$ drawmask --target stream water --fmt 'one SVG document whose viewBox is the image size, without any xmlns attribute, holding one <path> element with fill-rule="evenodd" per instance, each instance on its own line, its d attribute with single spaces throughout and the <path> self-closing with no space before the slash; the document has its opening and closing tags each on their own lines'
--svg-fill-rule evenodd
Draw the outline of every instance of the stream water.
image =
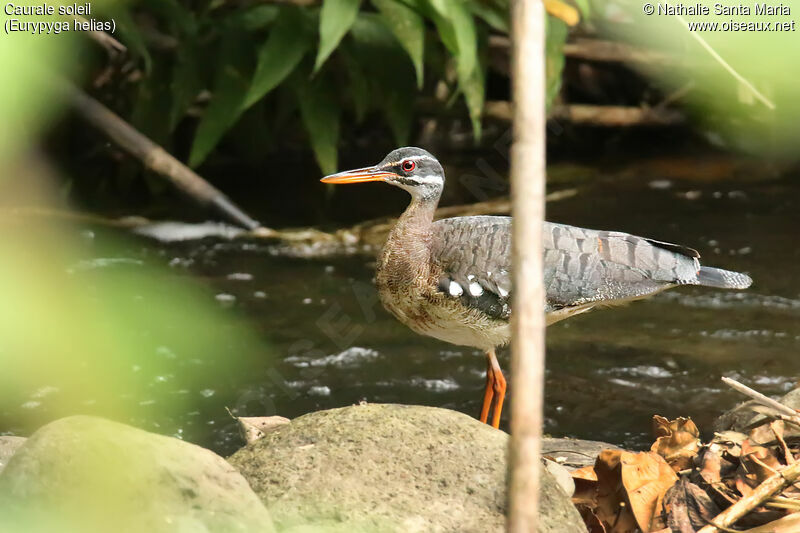
<svg viewBox="0 0 800 533">
<path fill-rule="evenodd" d="M 554 325 L 547 330 L 546 431 L 552 435 L 603 440 L 630 448 L 649 444 L 651 415 L 691 416 L 706 433 L 714 418 L 741 398 L 720 383 L 719 376 L 731 376 L 770 395 L 779 395 L 796 385 L 800 371 L 800 234 L 800 180 L 754 181 L 721 180 L 707 183 L 671 181 L 666 177 L 630 178 L 599 179 L 580 185 L 578 195 L 548 205 L 548 220 L 593 228 L 620 230 L 698 248 L 705 264 L 748 272 L 756 281 L 749 291 L 735 292 L 695 287 L 678 288 L 622 308 L 597 310 Z M 211 239 L 171 244 L 135 239 L 126 252 L 129 258 L 159 264 L 208 286 L 213 304 L 243 319 L 253 330 L 266 355 L 262 363 L 237 372 L 225 368 L 227 353 L 218 353 L 219 378 L 187 393 L 194 399 L 191 410 L 165 421 L 157 415 L 133 422 L 229 453 L 240 444 L 226 406 L 244 417 L 277 414 L 291 418 L 313 410 L 344 406 L 362 401 L 406 403 L 445 407 L 477 415 L 482 397 L 485 365 L 484 354 L 413 334 L 380 307 L 371 283 L 374 266 L 369 256 L 314 260 L 280 257 L 262 243 Z M 5 414 L 16 410 L 48 410 L 47 400 L 40 399 L 35 406 L 9 406 Z M 508 349 L 499 354 L 502 367 L 509 369 Z M 509 383 L 509 402 L 513 402 L 515 383 Z M 58 389 L 58 383 L 40 384 Z"/>
</svg>

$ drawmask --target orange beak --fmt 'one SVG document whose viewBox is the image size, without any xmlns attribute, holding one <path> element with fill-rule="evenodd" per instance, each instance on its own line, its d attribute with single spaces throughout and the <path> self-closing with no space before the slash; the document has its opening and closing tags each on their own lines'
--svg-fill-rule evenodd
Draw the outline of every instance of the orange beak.
<svg viewBox="0 0 800 533">
<path fill-rule="evenodd" d="M 366 167 L 364 168 L 356 169 L 338 173 L 327 176 L 321 179 L 322 183 L 341 184 L 361 183 L 365 182 L 385 181 L 395 175 L 389 172 L 384 171 L 375 167 Z"/>
</svg>

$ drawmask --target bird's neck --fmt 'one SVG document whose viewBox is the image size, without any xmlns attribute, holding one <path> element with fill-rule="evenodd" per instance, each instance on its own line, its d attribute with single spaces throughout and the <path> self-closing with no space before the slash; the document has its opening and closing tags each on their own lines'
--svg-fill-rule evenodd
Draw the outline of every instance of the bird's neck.
<svg viewBox="0 0 800 533">
<path fill-rule="evenodd" d="M 413 198 L 409 206 L 401 216 L 390 233 L 379 259 L 378 268 L 380 277 L 381 271 L 391 270 L 394 277 L 413 279 L 425 275 L 429 266 L 432 237 L 432 226 L 434 214 L 438 203 L 438 198 Z"/>
</svg>

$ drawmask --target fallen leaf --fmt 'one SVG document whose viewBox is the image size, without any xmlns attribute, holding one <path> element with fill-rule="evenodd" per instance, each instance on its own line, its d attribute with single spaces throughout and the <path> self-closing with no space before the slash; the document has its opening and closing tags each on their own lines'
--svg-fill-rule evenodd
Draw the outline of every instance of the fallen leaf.
<svg viewBox="0 0 800 533">
<path fill-rule="evenodd" d="M 280 416 L 271 416 L 267 417 L 235 417 L 239 426 L 240 434 L 247 444 L 251 444 L 261 438 L 267 433 L 282 425 L 290 423 L 290 419 Z"/>
<path fill-rule="evenodd" d="M 720 446 L 717 444 L 712 444 L 708 446 L 703 454 L 701 464 L 700 475 L 707 483 L 712 484 L 717 483 L 721 481 L 721 465 Z"/>
<path fill-rule="evenodd" d="M 656 440 L 651 447 L 651 451 L 655 452 L 663 457 L 676 473 L 691 467 L 693 458 L 697 455 L 700 448 L 699 430 L 691 419 L 680 417 L 671 421 L 656 414 L 653 418 L 653 432 Z"/>
<path fill-rule="evenodd" d="M 661 518 L 663 509 L 662 500 L 667 490 L 674 485 L 678 478 L 674 471 L 661 455 L 653 452 L 643 452 L 639 453 L 623 452 L 620 458 L 622 483 L 626 490 L 631 509 L 640 528 L 644 531 L 664 528 Z"/>
<path fill-rule="evenodd" d="M 703 527 L 720 512 L 720 509 L 702 489 L 686 479 L 681 479 L 666 492 L 664 500 L 664 504 L 667 514 L 667 524 L 671 529 L 673 533 L 694 533 Z"/>
<path fill-rule="evenodd" d="M 627 533 L 637 531 L 637 522 L 627 498 L 626 490 L 623 485 L 621 473 L 622 467 L 620 458 L 623 453 L 628 453 L 620 450 L 603 450 L 598 456 L 594 469 L 598 479 L 597 484 L 597 505 L 593 512 L 603 525 L 608 533 Z"/>
</svg>

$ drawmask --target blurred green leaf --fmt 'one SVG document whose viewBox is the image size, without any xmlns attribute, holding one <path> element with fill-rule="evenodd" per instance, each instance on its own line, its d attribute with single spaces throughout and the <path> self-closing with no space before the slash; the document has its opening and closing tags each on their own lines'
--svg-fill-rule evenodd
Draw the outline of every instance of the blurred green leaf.
<svg viewBox="0 0 800 533">
<path fill-rule="evenodd" d="M 262 98 L 284 80 L 296 67 L 311 44 L 311 38 L 306 19 L 302 11 L 291 6 L 282 10 L 276 20 L 268 38 L 259 51 L 256 69 L 252 82 L 244 99 L 243 110 L 249 107 Z"/>
<path fill-rule="evenodd" d="M 484 77 L 482 69 L 477 68 L 466 77 L 459 76 L 459 86 L 464 96 L 466 105 L 468 110 L 475 138 L 480 139 L 482 133 L 481 118 L 485 96 Z"/>
<path fill-rule="evenodd" d="M 406 5 L 396 0 L 372 0 L 373 5 L 377 8 L 383 17 L 384 22 L 392 32 L 406 51 L 414 64 L 418 88 L 422 88 L 424 79 L 424 50 L 425 30 L 423 18 L 415 11 Z"/>
<path fill-rule="evenodd" d="M 352 103 L 356 120 L 360 123 L 364 118 L 370 106 L 371 98 L 369 87 L 369 81 L 361 65 L 353 54 L 345 52 L 342 57 L 347 69 L 348 77 L 348 92 L 351 96 Z"/>
<path fill-rule="evenodd" d="M 350 29 L 357 17 L 361 0 L 323 0 L 320 16 L 319 27 L 320 43 L 314 68 L 315 73 L 324 63 Z"/>
<path fill-rule="evenodd" d="M 328 174 L 334 173 L 337 169 L 338 161 L 338 144 L 340 120 L 340 107 L 334 98 L 330 89 L 330 81 L 323 76 L 303 84 L 297 94 L 301 116 L 317 161 L 323 173 Z"/>
<path fill-rule="evenodd" d="M 197 21 L 193 10 L 188 9 L 176 0 L 142 0 L 143 4 L 147 6 L 152 12 L 158 14 L 166 22 L 173 25 L 177 28 L 178 32 L 184 35 L 196 35 L 198 28 Z"/>
<path fill-rule="evenodd" d="M 169 78 L 168 73 L 169 65 L 165 62 L 156 62 L 153 69 L 137 86 L 135 103 L 130 118 L 131 124 L 158 144 L 165 145 L 171 130 L 169 121 L 164 118 L 169 117 L 171 110 L 171 97 L 168 82 Z"/>
<path fill-rule="evenodd" d="M 440 20 L 437 26 L 444 41 L 444 34 L 452 34 L 455 45 L 455 50 L 450 49 L 455 54 L 460 77 L 467 78 L 472 75 L 473 70 L 477 68 L 478 59 L 477 54 L 477 36 L 473 18 L 468 9 L 468 5 L 460 0 L 429 0 Z"/>
<path fill-rule="evenodd" d="M 348 49 L 353 55 L 355 65 L 363 70 L 369 93 L 376 95 L 374 101 L 386 118 L 397 142 L 402 145 L 407 141 L 413 117 L 413 102 L 417 94 L 413 66 L 406 59 L 407 53 L 392 33 L 388 31 L 385 19 L 382 15 L 362 14 L 351 30 L 352 40 Z"/>
<path fill-rule="evenodd" d="M 145 75 L 150 73 L 153 63 L 153 59 L 146 45 L 143 35 L 131 16 L 127 6 L 116 4 L 112 4 L 118 7 L 109 10 L 109 18 L 113 18 L 116 23 L 116 36 L 129 50 L 134 57 L 140 57 L 144 64 Z"/>
<path fill-rule="evenodd" d="M 170 87 L 172 95 L 172 104 L 169 114 L 169 131 L 174 131 L 177 125 L 203 88 L 203 83 L 198 62 L 201 56 L 199 48 L 193 41 L 184 43 L 177 51 L 174 64 L 172 69 Z"/>
<path fill-rule="evenodd" d="M 490 2 L 486 2 L 482 0 L 473 0 L 469 2 L 471 11 L 495 30 L 506 34 L 510 33 L 509 7 L 507 3 L 501 1 L 500 5 Z"/>
<path fill-rule="evenodd" d="M 591 7 L 590 0 L 573 0 L 574 4 L 578 7 L 582 19 L 585 20 L 591 16 Z"/>
<path fill-rule="evenodd" d="M 568 32 L 568 28 L 565 22 L 555 17 L 547 16 L 546 21 L 546 101 L 548 110 L 561 87 L 562 77 L 562 73 L 565 61 L 563 51 L 563 47 L 567 37 Z"/>
<path fill-rule="evenodd" d="M 227 18 L 226 23 L 233 27 L 239 27 L 247 31 L 253 31 L 262 29 L 275 21 L 279 14 L 280 8 L 275 5 L 267 4 L 265 5 L 255 5 L 241 11 L 235 12 Z"/>
<path fill-rule="evenodd" d="M 249 46 L 247 40 L 247 35 L 232 31 L 223 36 L 220 54 L 217 63 L 217 74 L 211 100 L 198 126 L 190 152 L 189 165 L 195 167 L 202 163 L 224 134 L 236 121 L 240 115 L 248 85 L 249 71 L 247 63 Z"/>
</svg>

